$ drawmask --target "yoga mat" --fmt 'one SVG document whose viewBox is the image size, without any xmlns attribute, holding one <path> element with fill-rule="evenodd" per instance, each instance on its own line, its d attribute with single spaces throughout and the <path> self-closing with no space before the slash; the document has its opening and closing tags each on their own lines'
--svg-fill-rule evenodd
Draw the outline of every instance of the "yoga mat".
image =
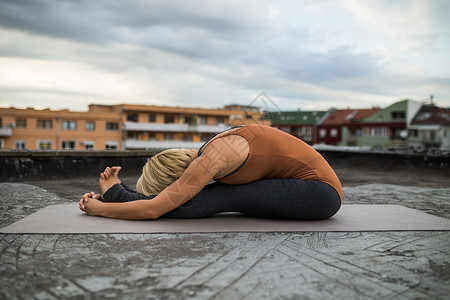
<svg viewBox="0 0 450 300">
<path fill-rule="evenodd" d="M 343 205 L 338 213 L 330 219 L 315 221 L 303 221 L 256 218 L 246 217 L 240 214 L 230 213 L 219 214 L 214 216 L 200 219 L 176 219 L 162 218 L 155 220 L 136 221 L 87 216 L 78 210 L 78 203 L 73 204 L 53 205 L 45 208 L 0 230 L 1 233 L 60 234 L 99 233 L 201 233 L 224 232 L 281 232 L 342 231 L 346 232 L 355 231 L 395 231 L 438 230 L 445 231 L 450 230 L 450 220 L 425 213 L 421 211 L 397 205 Z"/>
</svg>

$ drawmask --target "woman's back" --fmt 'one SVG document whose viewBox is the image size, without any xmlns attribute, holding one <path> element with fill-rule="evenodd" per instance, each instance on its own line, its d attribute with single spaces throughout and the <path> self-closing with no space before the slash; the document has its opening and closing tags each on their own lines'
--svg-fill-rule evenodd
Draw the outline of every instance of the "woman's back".
<svg viewBox="0 0 450 300">
<path fill-rule="evenodd" d="M 219 178 L 220 181 L 229 184 L 243 184 L 266 178 L 291 178 L 309 180 L 317 180 L 330 184 L 338 193 L 342 200 L 342 188 L 339 180 L 334 171 L 322 156 L 317 151 L 301 140 L 287 133 L 271 127 L 259 125 L 248 125 L 220 134 L 219 139 L 233 135 L 237 135 L 242 137 L 248 142 L 249 146 L 248 156 L 244 163 L 236 171 L 229 175 Z"/>
</svg>

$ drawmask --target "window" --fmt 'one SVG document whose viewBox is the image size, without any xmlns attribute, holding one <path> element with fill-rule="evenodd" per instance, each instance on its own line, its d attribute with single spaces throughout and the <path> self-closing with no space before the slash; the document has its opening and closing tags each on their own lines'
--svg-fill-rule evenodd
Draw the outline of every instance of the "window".
<svg viewBox="0 0 450 300">
<path fill-rule="evenodd" d="M 2 118 L 0 118 L 0 128 L 4 126 L 1 125 L 3 125 L 2 120 Z"/>
<path fill-rule="evenodd" d="M 75 149 L 75 141 L 63 141 L 62 144 L 62 149 L 65 150 L 71 150 Z"/>
<path fill-rule="evenodd" d="M 291 128 L 291 134 L 295 136 L 303 136 L 303 128 L 293 128 L 295 127 Z"/>
<path fill-rule="evenodd" d="M 185 116 L 184 119 L 184 123 L 187 124 L 191 125 L 195 125 L 194 120 L 194 118 L 189 116 Z"/>
<path fill-rule="evenodd" d="M 83 143 L 86 151 L 87 150 L 93 150 L 94 148 L 94 142 L 92 141 L 85 141 Z"/>
<path fill-rule="evenodd" d="M 138 114 L 136 113 L 128 113 L 127 116 L 127 121 L 132 122 L 138 122 Z"/>
<path fill-rule="evenodd" d="M 15 142 L 15 149 L 26 149 L 26 142 L 22 140 L 19 140 Z"/>
<path fill-rule="evenodd" d="M 216 125 L 223 124 L 225 123 L 224 118 L 216 118 Z"/>
<path fill-rule="evenodd" d="M 400 122 L 401 121 L 405 121 L 405 112 L 392 112 L 391 115 L 392 121 L 396 121 Z"/>
<path fill-rule="evenodd" d="M 169 141 L 173 141 L 175 137 L 174 134 L 175 133 L 164 133 L 164 140 Z"/>
<path fill-rule="evenodd" d="M 152 123 L 156 122 L 156 115 L 152 114 L 150 114 L 149 117 L 148 121 Z"/>
<path fill-rule="evenodd" d="M 173 115 L 168 115 L 164 116 L 164 123 L 175 123 L 175 119 Z"/>
<path fill-rule="evenodd" d="M 107 122 L 106 125 L 106 130 L 113 131 L 117 131 L 119 128 L 119 124 L 116 122 Z"/>
<path fill-rule="evenodd" d="M 191 134 L 184 134 L 183 137 L 183 141 L 189 142 L 187 141 L 193 141 L 193 135 Z"/>
<path fill-rule="evenodd" d="M 52 142 L 50 141 L 38 141 L 38 147 L 36 147 L 40 150 L 51 150 L 52 148 Z"/>
<path fill-rule="evenodd" d="M 156 134 L 154 132 L 150 132 L 148 135 L 148 139 L 151 141 L 155 141 L 156 139 Z"/>
<path fill-rule="evenodd" d="M 44 119 L 39 119 L 41 120 L 37 120 L 37 128 L 42 129 L 52 129 L 52 120 Z"/>
<path fill-rule="evenodd" d="M 3 149 L 4 147 L 4 139 L 0 139 L 0 149 Z"/>
<path fill-rule="evenodd" d="M 137 132 L 128 132 L 127 135 L 127 139 L 132 140 L 138 140 L 139 138 L 139 133 Z"/>
<path fill-rule="evenodd" d="M 312 132 L 311 127 L 303 127 L 303 136 L 306 137 L 310 138 L 312 136 Z"/>
<path fill-rule="evenodd" d="M 389 134 L 389 128 L 385 127 L 364 127 L 364 135 L 369 136 L 388 136 Z"/>
<path fill-rule="evenodd" d="M 207 125 L 207 117 L 200 117 L 200 124 L 203 125 Z"/>
<path fill-rule="evenodd" d="M 429 119 L 432 115 L 432 113 L 430 112 L 425 112 L 421 113 L 417 116 L 414 118 L 418 121 L 423 121 Z"/>
<path fill-rule="evenodd" d="M 203 143 L 204 142 L 208 141 L 211 136 L 211 134 L 207 134 L 203 133 L 202 135 L 201 133 L 200 139 Z"/>
<path fill-rule="evenodd" d="M 325 138 L 326 136 L 326 129 L 320 129 L 319 133 L 319 137 L 321 138 Z"/>
<path fill-rule="evenodd" d="M 16 128 L 26 128 L 26 119 L 16 119 Z"/>
<path fill-rule="evenodd" d="M 94 131 L 95 129 L 95 121 L 86 121 L 86 130 L 89 131 Z"/>
<path fill-rule="evenodd" d="M 62 126 L 63 130 L 76 130 L 76 121 L 72 120 L 63 120 Z"/>
<path fill-rule="evenodd" d="M 388 128 L 384 127 L 375 127 L 377 128 L 373 128 L 375 129 L 375 134 L 373 135 L 380 136 L 387 136 L 389 135 L 389 131 Z"/>
<path fill-rule="evenodd" d="M 118 143 L 114 141 L 107 141 L 105 145 L 106 150 L 117 150 L 118 148 Z"/>
<path fill-rule="evenodd" d="M 332 128 L 330 131 L 330 136 L 333 137 L 337 137 L 338 135 L 338 130 L 336 128 Z"/>
</svg>

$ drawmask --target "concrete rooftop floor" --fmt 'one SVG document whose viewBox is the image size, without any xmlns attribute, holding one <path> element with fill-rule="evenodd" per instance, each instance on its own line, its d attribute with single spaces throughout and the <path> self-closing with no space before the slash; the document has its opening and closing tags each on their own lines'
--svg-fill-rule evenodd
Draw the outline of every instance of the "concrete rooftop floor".
<svg viewBox="0 0 450 300">
<path fill-rule="evenodd" d="M 359 232 L 337 233 L 331 232 L 265 233 L 187 234 L 109 234 L 87 235 L 0 235 L 0 299 L 248 299 L 447 299 L 450 292 L 450 231 L 407 232 Z M 359 172 L 355 174 L 350 170 L 337 170 L 344 184 L 344 202 L 348 204 L 399 204 L 450 219 L 450 190 L 448 177 L 418 174 Z M 91 190 L 98 191 L 95 177 L 50 181 L 0 182 L 1 226 L 6 226 L 48 205 L 77 201 L 83 193 Z M 131 177 L 122 179 L 131 185 L 136 178 Z"/>
</svg>

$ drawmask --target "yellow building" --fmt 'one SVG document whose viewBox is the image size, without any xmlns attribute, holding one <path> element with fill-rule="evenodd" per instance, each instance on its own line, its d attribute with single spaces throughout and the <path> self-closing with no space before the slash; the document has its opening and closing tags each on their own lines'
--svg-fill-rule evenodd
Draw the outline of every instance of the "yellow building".
<svg viewBox="0 0 450 300">
<path fill-rule="evenodd" d="M 122 111 L 122 118 L 124 133 L 124 149 L 155 149 L 178 148 L 198 148 L 215 133 L 219 133 L 230 126 L 229 118 L 230 111 L 222 109 L 208 109 L 177 107 L 158 106 L 136 105 L 126 104 L 120 106 Z"/>
<path fill-rule="evenodd" d="M 257 124 L 271 126 L 271 121 L 263 118 L 266 113 L 259 108 L 260 107 L 254 106 L 235 104 L 225 105 L 224 109 L 231 111 L 230 116 L 230 122 L 232 126 L 242 125 Z"/>
<path fill-rule="evenodd" d="M 44 110 L 7 108 L 0 108 L 0 148 L 9 149 L 27 149 L 50 150 L 73 149 L 80 150 L 133 149 L 198 148 L 214 134 L 218 133 L 231 126 L 258 123 L 269 125 L 268 121 L 260 121 L 263 114 L 255 108 L 250 109 L 246 106 L 231 105 L 223 109 L 209 109 L 128 104 L 112 105 L 101 105 L 91 104 L 87 112 L 75 112 L 66 110 L 54 111 L 48 109 Z"/>
<path fill-rule="evenodd" d="M 85 150 L 90 150 L 121 149 L 122 134 L 121 129 L 120 114 L 111 107 L 109 107 L 100 112 L 95 111 L 81 112 L 77 112 L 66 110 L 55 111 L 47 109 L 43 110 L 8 108 L 0 108 L 0 148 L 5 149 L 59 150 L 68 149 Z"/>
</svg>

